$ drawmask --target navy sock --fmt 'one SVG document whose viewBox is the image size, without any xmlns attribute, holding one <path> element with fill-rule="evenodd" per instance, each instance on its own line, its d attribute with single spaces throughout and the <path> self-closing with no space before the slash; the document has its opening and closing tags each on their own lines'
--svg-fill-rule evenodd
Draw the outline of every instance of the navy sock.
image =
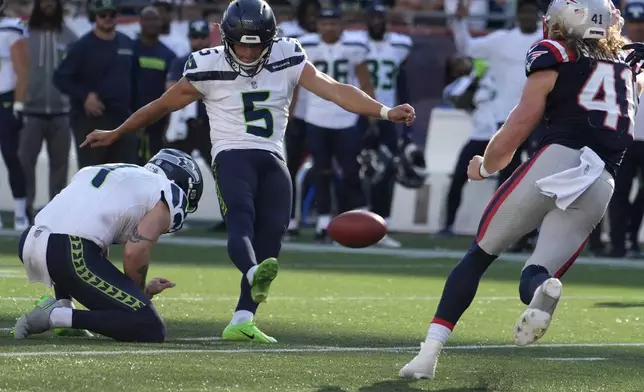
<svg viewBox="0 0 644 392">
<path fill-rule="evenodd" d="M 138 342 L 164 342 L 166 335 L 165 325 L 152 305 L 148 305 L 134 312 L 130 312 L 118 310 L 95 310 L 91 311 L 77 310 L 73 310 L 72 317 L 72 328 L 81 329 L 85 329 L 114 339 L 119 341 Z"/>
<path fill-rule="evenodd" d="M 62 289 L 59 285 L 54 285 L 55 298 L 58 300 L 65 299 L 72 300 L 72 298 L 70 294 L 66 291 Z"/>
<path fill-rule="evenodd" d="M 545 267 L 538 265 L 530 265 L 522 271 L 519 288 L 520 298 L 524 304 L 529 305 L 537 288 L 545 281 L 551 277 L 548 271 Z"/>
<path fill-rule="evenodd" d="M 248 281 L 248 280 L 244 274 L 241 281 L 241 292 L 236 309 L 236 311 L 242 310 L 246 310 L 251 312 L 251 313 L 255 314 L 259 304 L 255 303 L 252 299 L 251 292 L 251 286 Z"/>
<path fill-rule="evenodd" d="M 479 282 L 486 270 L 497 257 L 484 252 L 475 242 L 463 258 L 452 270 L 447 279 L 442 296 L 440 301 L 433 321 L 448 326 L 452 329 L 469 306 L 476 294 Z"/>
</svg>

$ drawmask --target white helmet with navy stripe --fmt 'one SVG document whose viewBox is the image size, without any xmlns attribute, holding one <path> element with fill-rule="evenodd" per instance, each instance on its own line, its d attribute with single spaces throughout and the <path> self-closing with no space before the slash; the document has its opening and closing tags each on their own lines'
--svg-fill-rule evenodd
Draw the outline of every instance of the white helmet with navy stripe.
<svg viewBox="0 0 644 392">
<path fill-rule="evenodd" d="M 608 37 L 608 28 L 613 24 L 611 0 L 554 0 L 550 5 L 544 19 L 549 30 L 559 29 L 567 35 L 580 39 L 600 39 Z"/>
</svg>

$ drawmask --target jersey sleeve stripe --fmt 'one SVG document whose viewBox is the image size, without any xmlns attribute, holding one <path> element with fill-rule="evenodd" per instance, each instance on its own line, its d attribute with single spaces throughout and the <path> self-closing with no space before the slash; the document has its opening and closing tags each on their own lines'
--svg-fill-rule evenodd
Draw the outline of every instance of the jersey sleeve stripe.
<svg viewBox="0 0 644 392">
<path fill-rule="evenodd" d="M 541 41 L 541 45 L 545 46 L 555 57 L 558 62 L 568 62 L 568 55 L 566 51 L 562 45 L 555 41 L 549 40 Z"/>
<path fill-rule="evenodd" d="M 351 46 L 360 47 L 366 50 L 367 51 L 369 50 L 368 46 L 362 43 L 358 42 L 343 42 L 342 44 L 347 46 Z"/>
<path fill-rule="evenodd" d="M 0 27 L 0 32 L 14 32 L 22 36 L 25 32 L 24 29 L 18 28 L 20 27 L 6 26 L 2 26 L 4 27 Z"/>
<path fill-rule="evenodd" d="M 217 80 L 222 81 L 230 81 L 234 80 L 238 77 L 239 73 L 232 71 L 204 71 L 200 72 L 185 73 L 184 77 L 190 82 L 211 81 Z"/>
</svg>

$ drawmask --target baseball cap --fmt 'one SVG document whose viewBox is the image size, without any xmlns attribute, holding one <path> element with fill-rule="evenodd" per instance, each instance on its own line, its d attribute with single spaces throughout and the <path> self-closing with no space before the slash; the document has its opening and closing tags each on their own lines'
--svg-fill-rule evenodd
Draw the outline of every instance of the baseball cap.
<svg viewBox="0 0 644 392">
<path fill-rule="evenodd" d="M 115 3 L 114 0 L 95 0 L 90 3 L 91 10 L 96 13 L 99 13 L 103 11 L 117 11 L 117 8 Z"/>
<path fill-rule="evenodd" d="M 640 21 L 640 22 L 644 21 L 644 2 L 631 2 L 626 5 L 624 10 L 624 14 L 623 16 L 625 21 Z"/>
<path fill-rule="evenodd" d="M 209 26 L 207 21 L 203 20 L 195 20 L 189 22 L 188 31 L 188 37 L 205 37 L 209 36 L 210 32 Z"/>
<path fill-rule="evenodd" d="M 318 18 L 323 19 L 334 19 L 341 18 L 341 13 L 339 9 L 334 7 L 332 8 L 325 8 L 321 9 L 319 13 Z"/>
</svg>

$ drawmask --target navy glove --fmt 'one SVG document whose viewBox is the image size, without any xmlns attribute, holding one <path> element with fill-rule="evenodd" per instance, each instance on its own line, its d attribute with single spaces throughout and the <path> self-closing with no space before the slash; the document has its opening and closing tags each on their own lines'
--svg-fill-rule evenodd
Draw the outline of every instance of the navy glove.
<svg viewBox="0 0 644 392">
<path fill-rule="evenodd" d="M 623 50 L 632 50 L 625 59 L 625 62 L 629 64 L 632 67 L 636 65 L 644 59 L 644 43 L 638 43 L 634 43 L 628 44 L 622 47 Z"/>
</svg>

